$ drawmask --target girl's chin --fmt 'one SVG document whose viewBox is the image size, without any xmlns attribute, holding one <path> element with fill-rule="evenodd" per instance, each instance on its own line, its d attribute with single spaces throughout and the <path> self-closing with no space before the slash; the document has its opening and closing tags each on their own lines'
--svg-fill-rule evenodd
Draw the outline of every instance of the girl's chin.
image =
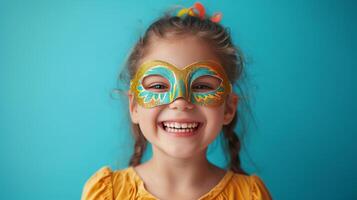
<svg viewBox="0 0 357 200">
<path fill-rule="evenodd" d="M 189 136 L 169 132 L 160 127 L 158 130 L 158 136 L 160 137 L 160 141 L 156 142 L 152 142 L 153 148 L 158 148 L 159 151 L 173 158 L 185 160 L 196 159 L 200 156 L 205 155 L 205 149 L 208 147 L 202 144 L 206 142 L 202 140 L 205 138 L 200 138 L 201 132 L 202 127 L 187 134 L 193 134 Z"/>
</svg>

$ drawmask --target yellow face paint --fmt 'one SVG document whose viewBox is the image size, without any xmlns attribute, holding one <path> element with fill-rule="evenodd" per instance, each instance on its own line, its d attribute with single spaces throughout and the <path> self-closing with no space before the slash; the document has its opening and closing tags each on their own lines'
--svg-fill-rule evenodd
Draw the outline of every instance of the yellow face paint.
<svg viewBox="0 0 357 200">
<path fill-rule="evenodd" d="M 176 66 L 167 62 L 159 60 L 153 60 L 142 64 L 133 78 L 130 83 L 130 89 L 139 105 L 148 108 L 150 108 L 161 105 L 169 104 L 179 97 L 181 97 L 194 104 L 206 106 L 216 106 L 221 105 L 224 101 L 226 96 L 232 92 L 232 86 L 223 68 L 219 63 L 210 60 L 206 61 L 198 61 L 186 66 L 182 69 L 177 68 Z M 148 84 L 144 83 L 144 79 L 155 80 L 155 77 L 159 77 L 160 81 L 148 81 Z"/>
</svg>

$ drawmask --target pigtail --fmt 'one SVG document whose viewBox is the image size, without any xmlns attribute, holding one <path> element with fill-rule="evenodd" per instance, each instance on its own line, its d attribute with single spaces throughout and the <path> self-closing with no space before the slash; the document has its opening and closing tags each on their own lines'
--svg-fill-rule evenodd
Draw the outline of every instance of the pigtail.
<svg viewBox="0 0 357 200">
<path fill-rule="evenodd" d="M 147 140 L 146 139 L 143 135 L 138 124 L 136 124 L 132 123 L 132 128 L 133 134 L 135 141 L 134 147 L 134 151 L 129 162 L 129 166 L 136 166 L 140 164 L 141 162 L 142 157 L 146 149 L 147 144 Z"/>
<path fill-rule="evenodd" d="M 239 138 L 236 134 L 234 130 L 235 126 L 237 122 L 237 113 L 230 124 L 226 125 L 222 128 L 225 139 L 226 145 L 225 144 L 226 149 L 228 146 L 229 157 L 230 155 L 229 162 L 229 169 L 230 169 L 236 173 L 244 174 L 248 174 L 242 169 L 241 164 L 240 157 L 239 153 L 241 149 L 241 142 Z"/>
</svg>

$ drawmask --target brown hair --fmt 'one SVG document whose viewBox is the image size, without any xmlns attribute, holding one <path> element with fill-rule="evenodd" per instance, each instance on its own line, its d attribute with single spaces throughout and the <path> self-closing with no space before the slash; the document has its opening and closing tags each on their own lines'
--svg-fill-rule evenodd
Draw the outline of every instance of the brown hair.
<svg viewBox="0 0 357 200">
<path fill-rule="evenodd" d="M 168 12 L 151 24 L 146 31 L 143 36 L 141 36 L 129 55 L 124 70 L 120 75 L 120 79 L 125 80 L 127 84 L 130 79 L 134 76 L 141 60 L 147 52 L 151 44 L 155 38 L 167 38 L 173 36 L 185 36 L 192 35 L 197 37 L 208 43 L 214 50 L 225 70 L 231 83 L 238 89 L 239 100 L 239 104 L 244 104 L 248 109 L 247 111 L 251 114 L 249 106 L 247 102 L 241 86 L 237 81 L 242 82 L 245 76 L 245 69 L 244 71 L 245 61 L 243 55 L 239 48 L 233 44 L 228 27 L 224 28 L 221 24 L 210 21 L 208 17 L 204 19 L 187 15 L 182 17 L 172 16 Z M 240 154 L 242 143 L 241 141 L 246 131 L 245 123 L 242 124 L 242 130 L 239 138 L 235 131 L 236 124 L 245 119 L 239 109 L 238 109 L 231 123 L 222 128 L 224 138 L 223 143 L 225 150 L 229 152 L 229 169 L 237 173 L 248 174 L 241 168 Z M 129 166 L 135 166 L 140 164 L 143 155 L 147 146 L 147 141 L 140 129 L 138 124 L 131 124 L 135 141 L 134 152 L 129 162 Z"/>
</svg>

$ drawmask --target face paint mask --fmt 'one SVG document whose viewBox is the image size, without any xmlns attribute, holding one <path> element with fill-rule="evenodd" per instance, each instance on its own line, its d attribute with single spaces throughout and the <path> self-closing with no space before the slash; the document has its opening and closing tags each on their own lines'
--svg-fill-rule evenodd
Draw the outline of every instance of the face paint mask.
<svg viewBox="0 0 357 200">
<path fill-rule="evenodd" d="M 133 94 L 138 104 L 146 108 L 150 108 L 161 105 L 169 104 L 178 98 L 181 97 L 187 101 L 197 105 L 208 106 L 216 106 L 220 105 L 225 101 L 225 97 L 232 92 L 232 86 L 222 66 L 216 62 L 212 61 L 201 61 L 193 63 L 181 69 L 167 62 L 159 60 L 153 60 L 142 64 L 139 68 L 133 79 L 130 82 L 130 90 Z"/>
</svg>

